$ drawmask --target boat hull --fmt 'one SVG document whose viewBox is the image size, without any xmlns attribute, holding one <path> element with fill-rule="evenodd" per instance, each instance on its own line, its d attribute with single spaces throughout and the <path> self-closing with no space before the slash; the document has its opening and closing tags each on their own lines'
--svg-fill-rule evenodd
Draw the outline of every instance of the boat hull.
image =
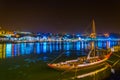
<svg viewBox="0 0 120 80">
<path fill-rule="evenodd" d="M 104 59 L 94 62 L 90 63 L 76 64 L 72 64 L 72 65 L 65 63 L 58 63 L 60 64 L 56 63 L 57 64 L 53 63 L 55 64 L 48 64 L 49 67 L 57 70 L 62 70 L 63 71 L 67 70 L 71 71 L 75 71 L 76 68 L 78 70 L 86 68 L 93 66 L 97 66 L 96 65 L 104 63 L 105 61 L 109 59 L 109 58 L 112 53 L 110 51 L 110 53 L 106 55 Z"/>
</svg>

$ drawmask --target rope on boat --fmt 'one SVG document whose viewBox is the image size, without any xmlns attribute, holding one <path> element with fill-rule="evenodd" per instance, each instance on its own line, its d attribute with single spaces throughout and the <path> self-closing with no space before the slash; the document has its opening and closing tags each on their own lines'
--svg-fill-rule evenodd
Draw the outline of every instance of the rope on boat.
<svg viewBox="0 0 120 80">
<path fill-rule="evenodd" d="M 60 57 L 61 57 L 64 52 L 63 51 L 60 55 L 50 62 L 51 63 L 53 63 L 55 61 Z"/>
<path fill-rule="evenodd" d="M 85 30 L 82 32 L 85 33 L 87 34 L 87 38 L 89 34 L 91 30 L 90 31 L 91 27 L 91 22 L 87 24 Z"/>
<path fill-rule="evenodd" d="M 90 52 L 88 54 L 87 59 L 91 58 L 90 57 L 91 52 L 92 54 L 92 50 L 90 50 Z"/>
</svg>

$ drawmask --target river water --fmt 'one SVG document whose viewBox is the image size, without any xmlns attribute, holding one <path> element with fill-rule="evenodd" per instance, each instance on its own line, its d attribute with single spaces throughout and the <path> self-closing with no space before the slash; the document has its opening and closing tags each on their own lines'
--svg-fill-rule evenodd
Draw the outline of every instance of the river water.
<svg viewBox="0 0 120 80">
<path fill-rule="evenodd" d="M 0 70 L 3 72 L 0 72 L 0 73 L 2 80 L 21 80 L 22 77 L 22 80 L 57 80 L 58 76 L 60 78 L 64 77 L 62 76 L 64 75 L 60 76 L 61 72 L 53 70 L 54 69 L 49 69 L 47 65 L 45 64 L 52 61 L 62 53 L 62 57 L 61 55 L 56 61 L 61 61 L 65 60 L 74 59 L 80 56 L 82 56 L 87 55 L 90 47 L 90 42 L 83 41 L 80 41 L 76 42 L 45 42 L 27 43 L 0 43 L 0 60 L 4 62 L 1 62 Z M 100 48 L 106 49 L 107 45 L 109 46 L 107 47 L 112 47 L 116 45 L 119 45 L 119 42 L 111 41 L 99 41 L 94 43 L 98 48 L 102 49 Z M 35 61 L 35 60 L 39 60 L 43 62 L 30 63 L 25 61 L 18 63 L 19 61 L 19 57 L 18 58 L 17 62 L 16 60 L 17 56 L 26 56 L 28 57 L 23 60 L 25 60 L 29 59 Z M 23 59 L 24 58 L 20 57 L 20 61 L 22 61 L 21 58 Z M 12 58 L 15 61 L 11 61 Z M 64 73 L 65 77 L 67 73 Z M 18 67 L 17 69 L 16 66 Z M 17 66 L 22 66 L 20 67 Z M 8 77 L 5 76 L 7 75 Z M 14 58 L 15 56 L 15 60 Z M 7 58 L 9 59 L 6 59 Z M 14 76 L 15 75 L 17 76 Z"/>
<path fill-rule="evenodd" d="M 68 57 L 74 56 L 73 55 L 77 57 L 77 56 L 86 55 L 89 47 L 90 47 L 90 42 L 82 41 L 79 41 L 75 42 L 44 42 L 28 43 L 0 43 L 0 57 L 1 59 L 6 58 L 7 58 L 23 55 L 35 54 L 38 55 L 43 55 L 44 58 L 48 57 L 50 57 L 46 55 L 51 55 L 55 56 L 54 55 L 58 56 L 61 52 L 64 52 L 64 56 L 65 55 Z M 99 41 L 95 43 L 98 48 L 106 48 L 107 44 L 107 41 Z M 115 45 L 119 45 L 119 42 L 112 41 L 108 41 L 108 47 L 111 47 Z"/>
</svg>

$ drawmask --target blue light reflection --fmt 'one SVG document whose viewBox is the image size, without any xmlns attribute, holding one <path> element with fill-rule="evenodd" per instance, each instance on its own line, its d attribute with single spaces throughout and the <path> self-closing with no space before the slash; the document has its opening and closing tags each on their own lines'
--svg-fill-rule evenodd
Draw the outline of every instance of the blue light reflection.
<svg viewBox="0 0 120 80">
<path fill-rule="evenodd" d="M 36 43 L 36 53 L 39 54 L 41 53 L 41 48 L 39 47 L 41 47 L 40 44 L 41 43 Z"/>
<path fill-rule="evenodd" d="M 40 55 L 44 54 L 44 56 L 49 57 L 46 55 L 50 54 L 53 55 L 55 54 L 57 55 L 55 56 L 60 55 L 55 53 L 64 52 L 65 52 L 66 56 L 76 55 L 80 56 L 81 55 L 85 55 L 85 52 L 83 51 L 88 50 L 89 45 L 90 47 L 90 42 L 84 41 L 73 42 L 67 41 L 63 41 L 65 42 L 45 42 L 29 43 L 9 43 L 1 44 L 0 47 L 1 51 L 0 52 L 0 57 L 1 59 L 4 55 L 4 59 L 6 57 L 12 57 L 21 55 L 32 54 L 42 54 Z M 106 48 L 107 42 L 105 41 L 98 41 L 97 43 L 96 41 L 96 46 L 98 46 L 98 48 Z M 111 47 L 118 44 L 120 42 L 117 42 L 109 40 L 108 42 L 108 46 Z"/>
<path fill-rule="evenodd" d="M 47 42 L 43 42 L 43 53 L 46 53 L 47 51 Z"/>
<path fill-rule="evenodd" d="M 7 59 L 8 57 L 12 57 L 12 44 L 6 44 L 6 55 Z"/>
</svg>

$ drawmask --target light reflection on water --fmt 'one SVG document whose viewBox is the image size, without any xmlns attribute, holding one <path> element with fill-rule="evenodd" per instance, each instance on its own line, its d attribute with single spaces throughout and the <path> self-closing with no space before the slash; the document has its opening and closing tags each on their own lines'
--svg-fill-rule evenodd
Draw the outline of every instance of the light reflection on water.
<svg viewBox="0 0 120 80">
<path fill-rule="evenodd" d="M 13 53 L 14 54 L 13 52 L 12 54 L 12 44 L 7 44 L 6 47 L 6 51 L 5 49 L 6 53 L 6 57 L 11 57 Z"/>
<path fill-rule="evenodd" d="M 89 42 L 83 42 L 77 41 L 79 42 L 44 42 L 28 43 L 14 43 L 16 44 L 12 43 L 1 43 L 0 46 L 0 57 L 1 59 L 4 58 L 12 57 L 21 55 L 32 54 L 44 54 L 44 57 L 46 57 L 46 54 L 54 55 L 52 54 L 56 53 L 60 52 L 65 51 L 65 55 L 68 56 L 72 56 L 73 54 L 78 56 L 83 55 L 85 55 L 85 53 L 81 51 L 85 51 L 86 50 L 88 46 L 90 46 Z M 104 41 L 100 41 L 96 43 L 96 47 L 97 46 L 100 48 L 106 48 L 107 43 Z M 108 42 L 109 47 L 111 47 L 115 45 L 119 45 L 118 44 L 117 42 L 109 41 Z"/>
</svg>

